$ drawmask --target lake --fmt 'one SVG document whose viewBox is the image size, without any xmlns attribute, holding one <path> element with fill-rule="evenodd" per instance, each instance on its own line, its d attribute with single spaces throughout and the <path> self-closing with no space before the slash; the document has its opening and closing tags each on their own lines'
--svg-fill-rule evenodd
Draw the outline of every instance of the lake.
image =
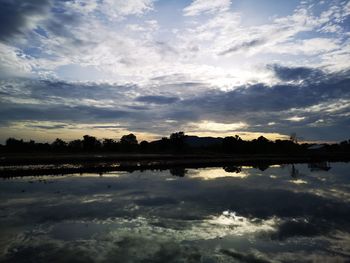
<svg viewBox="0 0 350 263">
<path fill-rule="evenodd" d="M 0 261 L 5 262 L 218 262 L 345 262 L 350 260 L 350 163 L 315 163 L 309 164 L 280 165 L 257 167 L 226 167 L 191 169 L 174 168 L 169 170 L 153 171 L 116 172 L 102 174 L 75 174 L 58 176 L 18 177 L 0 180 Z"/>
</svg>

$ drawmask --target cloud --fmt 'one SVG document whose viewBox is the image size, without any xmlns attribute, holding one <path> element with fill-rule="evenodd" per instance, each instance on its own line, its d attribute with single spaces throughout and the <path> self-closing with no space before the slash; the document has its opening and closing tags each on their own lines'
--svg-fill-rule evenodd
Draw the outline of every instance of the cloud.
<svg viewBox="0 0 350 263">
<path fill-rule="evenodd" d="M 231 0 L 213 0 L 209 1 L 203 0 L 194 0 L 192 3 L 183 10 L 185 16 L 196 16 L 202 14 L 206 14 L 204 13 L 210 14 L 218 12 L 221 12 L 229 10 L 231 4 Z"/>
<path fill-rule="evenodd" d="M 187 82 L 203 82 L 225 89 L 233 85 L 241 85 L 248 82 L 268 82 L 265 76 L 255 73 L 256 63 L 266 63 L 270 56 L 279 56 L 292 55 L 296 57 L 289 58 L 291 64 L 296 65 L 305 63 L 298 55 L 315 57 L 322 53 L 323 65 L 330 64 L 338 70 L 347 67 L 345 46 L 341 42 L 341 36 L 323 36 L 305 39 L 300 33 L 315 31 L 322 25 L 334 20 L 334 16 L 345 17 L 340 8 L 325 15 L 313 15 L 313 9 L 306 5 L 301 5 L 288 16 L 274 17 L 260 25 L 246 25 L 242 22 L 244 15 L 240 10 L 230 11 L 230 1 L 193 1 L 187 8 L 198 14 L 211 14 L 210 16 L 186 17 L 183 25 L 176 23 L 172 29 L 156 14 L 163 11 L 154 9 L 162 7 L 149 0 L 129 1 L 110 0 L 100 1 L 48 1 L 47 10 L 25 30 L 21 30 L 22 42 L 12 37 L 11 48 L 15 49 L 19 68 L 30 64 L 30 73 L 37 77 L 56 77 L 66 80 L 88 80 L 148 83 L 161 72 L 165 75 L 188 75 Z M 127 16 L 137 16 L 136 20 L 132 19 L 128 20 Z M 4 75 L 15 71 L 8 69 Z M 76 67 L 69 75 L 70 67 Z M 333 63 L 336 56 L 337 61 L 342 63 Z M 61 71 L 62 67 L 69 69 Z M 174 16 L 180 15 L 175 12 Z M 228 61 L 229 57 L 234 59 Z M 158 12 L 148 12 L 153 10 Z M 147 16 L 142 16 L 147 12 Z"/>
<path fill-rule="evenodd" d="M 176 97 L 158 96 L 141 96 L 137 98 L 136 97 L 136 101 L 147 103 L 160 104 L 169 104 L 177 102 L 180 99 Z"/>
<path fill-rule="evenodd" d="M 221 133 L 238 131 L 245 129 L 249 126 L 247 124 L 242 122 L 232 123 L 220 123 L 212 121 L 205 121 L 205 120 L 199 123 L 190 123 L 188 124 L 190 129 L 194 129 L 198 132 L 223 132 Z"/>
<path fill-rule="evenodd" d="M 51 5 L 49 0 L 18 1 L 14 0 L 5 0 L 1 2 L 0 15 L 0 41 L 7 41 L 13 37 L 25 33 L 29 30 L 35 28 L 37 22 L 44 18 L 48 12 Z"/>
<path fill-rule="evenodd" d="M 296 81 L 305 80 L 316 81 L 320 78 L 325 77 L 325 73 L 323 72 L 319 69 L 303 67 L 288 67 L 279 65 L 275 64 L 277 65 L 269 65 L 268 68 L 271 69 L 278 78 L 283 81 Z"/>
<path fill-rule="evenodd" d="M 278 231 L 277 229 L 276 233 L 272 234 L 272 239 L 276 239 L 283 240 L 290 238 L 297 237 L 310 237 L 317 236 L 328 233 L 330 230 L 331 232 L 331 227 L 324 222 L 315 218 L 311 221 L 313 222 L 308 222 L 308 220 L 299 220 L 301 219 L 293 220 L 289 220 L 282 223 L 282 224 L 278 226 Z"/>
<path fill-rule="evenodd" d="M 115 19 L 119 19 L 125 16 L 132 15 L 140 15 L 144 13 L 153 9 L 153 4 L 154 0 L 105 0 L 101 2 L 101 11 L 105 14 L 109 15 L 110 18 Z"/>
<path fill-rule="evenodd" d="M 182 101 L 183 104 L 192 105 L 198 105 L 202 108 L 208 107 L 210 112 L 219 112 L 223 113 L 227 111 L 233 113 L 249 111 L 276 111 L 285 110 L 296 107 L 312 105 L 323 100 L 338 98 L 339 94 L 343 96 L 348 96 L 350 95 L 345 86 L 350 80 L 349 79 L 341 81 L 334 81 L 324 82 L 320 84 L 311 84 L 305 87 L 290 84 L 280 84 L 270 87 L 263 84 L 258 84 L 237 88 L 232 91 L 212 91 L 192 99 Z M 317 93 L 319 97 L 315 96 Z"/>
<path fill-rule="evenodd" d="M 90 126 L 90 128 L 97 129 L 124 129 L 129 127 L 125 125 L 92 125 L 94 126 Z"/>
<path fill-rule="evenodd" d="M 113 116 L 131 129 L 138 130 L 142 128 L 162 135 L 173 131 L 175 125 L 164 120 L 174 120 L 177 128 L 188 128 L 190 123 L 199 126 L 205 121 L 222 124 L 246 123 L 242 132 L 287 132 L 288 127 L 310 134 L 318 127 L 325 133 L 333 128 L 347 127 L 348 107 L 348 79 L 350 46 L 347 25 L 349 5 L 343 1 L 336 5 L 332 0 L 321 3 L 301 1 L 295 9 L 285 10 L 286 14 L 267 17 L 253 6 L 251 10 L 257 12 L 256 20 L 251 18 L 238 6 L 234 10 L 230 8 L 231 1 L 212 1 L 194 0 L 185 9 L 177 0 L 170 19 L 164 19 L 163 12 L 168 12 L 168 3 L 162 4 L 149 0 L 126 1 L 114 0 L 71 1 L 37 0 L 12 1 L 6 0 L 1 3 L 0 50 L 0 76 L 1 110 L 5 115 L 0 117 L 2 123 L 14 121 L 39 120 L 79 121 L 85 123 L 111 122 Z M 306 118 L 298 122 L 287 121 L 295 116 Z M 341 130 L 337 138 L 346 133 Z M 32 117 L 24 111 L 33 112 Z M 43 114 L 47 109 L 48 117 Z"/>
<path fill-rule="evenodd" d="M 262 263 L 266 263 L 270 262 L 269 260 L 265 259 L 260 256 L 257 256 L 253 254 L 246 253 L 242 253 L 230 250 L 224 249 L 222 249 L 219 251 L 230 258 L 234 258 L 232 259 L 237 260 L 243 262 Z"/>
<path fill-rule="evenodd" d="M 219 55 L 225 55 L 231 53 L 237 52 L 238 51 L 242 51 L 249 50 L 250 48 L 262 45 L 267 42 L 265 39 L 256 39 L 252 40 L 249 40 L 251 41 L 241 43 L 219 53 Z"/>
<path fill-rule="evenodd" d="M 340 41 L 336 39 L 326 38 L 313 38 L 311 39 L 299 40 L 293 41 L 289 41 L 283 44 L 278 46 L 280 47 L 276 50 L 269 50 L 269 52 L 283 53 L 288 54 L 303 54 L 309 56 L 316 55 L 321 53 L 330 52 L 336 50 L 337 50 L 341 47 L 340 45 Z"/>
<path fill-rule="evenodd" d="M 291 117 L 286 119 L 286 120 L 294 122 L 299 122 L 304 120 L 306 118 L 304 117 L 295 116 Z"/>
<path fill-rule="evenodd" d="M 31 73 L 33 65 L 30 60 L 26 58 L 25 54 L 19 49 L 5 44 L 0 42 L 0 78 L 17 77 L 21 76 L 22 77 L 29 76 Z"/>
<path fill-rule="evenodd" d="M 350 109 L 350 95 L 348 87 L 350 82 L 346 72 L 335 73 L 326 73 L 319 69 L 299 67 L 295 68 L 274 64 L 266 67 L 284 83 L 269 85 L 262 83 L 239 86 L 227 91 L 210 88 L 199 90 L 196 83 L 193 95 L 182 95 L 182 90 L 188 88 L 186 83 L 176 83 L 182 88 L 177 90 L 171 85 L 164 96 L 167 85 L 158 87 L 159 95 L 140 95 L 148 92 L 148 88 L 132 84 L 124 85 L 100 83 L 85 83 L 41 80 L 26 80 L 22 79 L 0 82 L 1 101 L 0 112 L 2 126 L 17 122 L 34 121 L 56 121 L 64 123 L 92 124 L 96 127 L 117 121 L 126 130 L 148 132 L 155 134 L 166 135 L 174 131 L 174 127 L 188 131 L 196 131 L 202 133 L 215 133 L 219 131 L 257 133 L 255 132 L 288 134 L 294 131 L 307 139 L 324 137 L 329 140 L 333 138 L 339 140 L 347 137 L 346 128 L 349 124 L 345 119 Z M 153 93 L 157 90 L 152 85 Z"/>
<path fill-rule="evenodd" d="M 91 106 L 81 106 L 49 105 L 15 104 L 3 104 L 0 108 L 1 117 L 0 122 L 10 122 L 34 120 L 37 121 L 55 121 L 78 122 L 82 123 L 91 122 L 96 123 L 108 120 L 115 120 L 123 118 L 130 118 L 133 112 L 129 111 L 107 108 L 102 108 Z"/>
<path fill-rule="evenodd" d="M 40 77 L 56 77 L 57 69 L 61 66 L 77 65 L 82 67 L 94 66 L 96 71 L 103 69 L 102 77 L 110 77 L 110 73 L 115 73 L 115 67 L 120 65 L 125 72 L 129 71 L 129 67 L 132 63 L 137 69 L 140 62 L 142 66 L 147 64 L 139 59 L 156 52 L 143 41 L 138 40 L 139 36 L 131 36 L 131 33 L 126 31 L 122 34 L 116 34 L 110 27 L 114 20 L 123 20 L 126 16 L 133 15 L 139 16 L 153 8 L 153 0 L 124 1 L 110 0 L 101 1 L 95 0 L 88 3 L 79 0 L 73 1 L 55 1 L 51 0 L 43 1 L 23 1 L 19 4 L 15 1 L 8 1 L 4 3 L 5 8 L 0 10 L 11 14 L 2 16 L 0 35 L 0 41 L 11 43 L 11 48 L 17 50 L 17 61 L 21 58 L 19 54 L 24 54 L 21 61 L 24 65 L 31 62 L 31 73 Z M 151 27 L 156 30 L 156 20 L 148 20 L 144 22 L 144 28 Z M 148 29 L 142 37 L 145 41 L 149 38 L 151 33 Z M 15 74 L 5 73 L 9 75 Z"/>
<path fill-rule="evenodd" d="M 343 129 L 349 125 L 348 122 L 344 123 L 342 115 L 350 110 L 348 104 L 340 103 L 345 106 L 337 111 L 331 112 L 327 105 L 334 105 L 334 101 L 341 99 L 350 98 L 350 94 L 347 87 L 350 83 L 350 81 L 345 74 L 335 75 L 330 76 L 324 73 L 321 79 L 315 82 L 310 81 L 310 74 L 303 75 L 307 81 L 295 84 L 280 84 L 269 86 L 258 84 L 240 87 L 228 92 L 222 91 L 211 91 L 191 99 L 187 99 L 180 102 L 180 106 L 183 111 L 188 110 L 200 120 L 213 120 L 224 123 L 235 123 L 243 121 L 247 124 L 244 130 L 252 132 L 254 131 L 259 132 L 263 131 L 268 132 L 278 131 L 283 134 L 291 133 L 294 129 L 307 137 L 328 138 L 335 137 L 339 140 L 348 137 Z M 319 131 L 315 128 L 308 126 L 327 115 L 327 117 L 334 120 L 327 126 L 323 125 L 318 126 Z M 300 70 L 295 70 L 290 67 L 287 79 L 301 79 Z M 316 108 L 312 114 L 308 108 L 321 104 L 326 108 Z M 187 115 L 179 114 L 176 119 L 187 118 Z M 337 107 L 331 107 L 331 109 L 337 109 Z M 274 125 L 268 125 L 268 123 L 274 123 Z M 322 72 L 316 71 L 319 75 Z"/>
<path fill-rule="evenodd" d="M 66 128 L 67 126 L 66 124 L 62 124 L 46 125 L 37 125 L 31 124 L 33 125 L 28 125 L 25 127 L 32 128 L 36 128 L 46 130 L 53 130 Z"/>
</svg>

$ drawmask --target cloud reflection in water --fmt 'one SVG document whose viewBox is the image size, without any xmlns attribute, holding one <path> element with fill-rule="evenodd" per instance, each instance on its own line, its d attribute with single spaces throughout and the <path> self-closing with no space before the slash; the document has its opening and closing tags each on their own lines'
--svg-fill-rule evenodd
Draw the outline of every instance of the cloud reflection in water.
<svg viewBox="0 0 350 263">
<path fill-rule="evenodd" d="M 343 261 L 350 256 L 349 236 L 350 230 L 350 202 L 343 198 L 350 185 L 350 178 L 346 175 L 349 164 L 331 164 L 332 170 L 322 171 L 303 165 L 295 165 L 299 178 L 291 177 L 291 166 L 275 166 L 262 170 L 250 167 L 224 168 L 186 169 L 182 177 L 175 176 L 169 170 L 110 174 L 106 175 L 70 175 L 59 177 L 35 177 L 4 180 L 0 183 L 1 202 L 0 206 L 1 258 L 4 262 L 49 262 L 74 260 L 78 262 L 174 262 L 182 261 L 193 262 L 234 262 L 305 261 L 315 258 Z"/>
</svg>

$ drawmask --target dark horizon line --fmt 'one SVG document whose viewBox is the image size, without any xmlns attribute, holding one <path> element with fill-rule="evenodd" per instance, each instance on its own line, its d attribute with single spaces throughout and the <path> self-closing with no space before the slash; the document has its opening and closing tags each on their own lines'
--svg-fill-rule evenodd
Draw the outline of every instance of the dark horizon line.
<svg viewBox="0 0 350 263">
<path fill-rule="evenodd" d="M 93 136 L 88 135 L 84 135 L 82 140 L 78 139 L 66 142 L 58 138 L 50 144 L 48 143 L 37 143 L 33 140 L 28 142 L 11 138 L 7 139 L 6 144 L 0 147 L 2 153 L 48 152 L 53 153 L 58 153 L 62 152 L 71 153 L 92 153 L 96 152 L 123 153 L 187 153 L 202 153 L 237 154 L 253 154 L 257 153 L 266 154 L 296 153 L 300 154 L 314 152 L 334 152 L 345 153 L 350 152 L 350 140 L 343 141 L 338 144 L 317 144 L 299 143 L 296 134 L 292 134 L 288 140 L 279 140 L 271 141 L 263 136 L 257 138 L 250 141 L 244 140 L 237 135 L 220 138 L 208 137 L 188 136 L 183 132 L 175 132 L 168 137 L 164 137 L 159 140 L 149 142 L 145 141 L 138 142 L 137 137 L 132 133 L 122 136 L 119 141 L 112 139 L 105 138 L 102 141 Z"/>
<path fill-rule="evenodd" d="M 158 142 L 165 139 L 169 139 L 174 134 L 183 133 L 184 137 L 187 138 L 193 137 L 201 139 L 215 139 L 222 140 L 226 138 L 239 138 L 239 140 L 246 142 L 250 142 L 258 140 L 260 138 L 264 138 L 270 142 L 283 141 L 291 141 L 298 144 L 306 144 L 313 145 L 317 144 L 322 145 L 332 145 L 344 142 L 350 141 L 350 139 L 345 139 L 337 141 L 332 141 L 314 140 L 316 141 L 308 140 L 303 140 L 303 138 L 299 137 L 292 138 L 293 135 L 290 135 L 289 139 L 279 139 L 271 140 L 267 138 L 263 135 L 258 136 L 253 139 L 243 139 L 237 134 L 230 135 L 226 136 L 210 136 L 188 135 L 183 132 L 175 132 L 171 133 L 169 137 L 163 136 L 158 139 L 150 140 L 142 140 L 136 144 L 140 144 L 141 142 L 145 142 L 149 143 Z M 98 139 L 98 137 L 92 136 L 87 134 L 80 137 L 81 138 L 66 140 L 58 137 L 50 142 L 51 141 L 39 142 L 30 138 L 26 140 L 22 138 L 17 139 L 16 137 L 9 137 L 3 142 L 5 143 L 0 143 L 0 146 L 5 146 L 7 141 L 12 139 L 18 141 L 25 143 L 46 144 L 51 144 L 58 140 L 62 140 L 63 142 L 68 143 L 75 141 L 83 141 L 85 136 L 89 137 L 94 138 L 101 143 L 106 140 L 112 140 L 116 143 L 120 143 L 124 136 L 134 135 L 137 141 L 137 137 L 132 132 L 128 134 L 122 135 L 119 139 L 109 138 L 105 137 Z"/>
</svg>

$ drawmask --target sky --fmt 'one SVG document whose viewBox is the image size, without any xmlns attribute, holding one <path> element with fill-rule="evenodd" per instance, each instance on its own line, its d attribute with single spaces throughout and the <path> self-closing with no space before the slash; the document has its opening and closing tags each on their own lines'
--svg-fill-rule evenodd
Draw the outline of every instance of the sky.
<svg viewBox="0 0 350 263">
<path fill-rule="evenodd" d="M 10 137 L 46 141 L 51 141 L 58 137 L 69 141 L 88 134 L 102 138 L 117 138 L 132 132 L 140 139 L 153 140 L 177 131 L 204 136 L 226 136 L 238 134 L 245 139 L 252 139 L 262 135 L 270 139 L 288 138 L 290 134 L 296 133 L 299 138 L 306 141 L 338 141 L 349 139 L 350 121 L 350 0 L 340 0 L 136 0 L 0 0 L 0 144 Z"/>
</svg>

